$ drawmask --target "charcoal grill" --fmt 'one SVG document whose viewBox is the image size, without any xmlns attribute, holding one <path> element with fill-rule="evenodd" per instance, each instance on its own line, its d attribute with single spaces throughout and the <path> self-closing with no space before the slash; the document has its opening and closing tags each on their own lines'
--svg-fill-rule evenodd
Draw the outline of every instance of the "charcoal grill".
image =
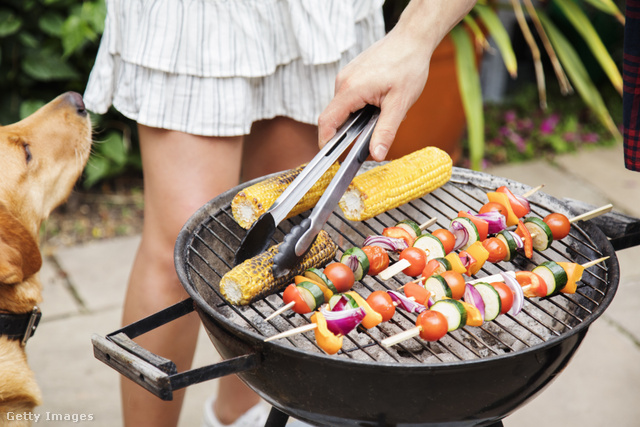
<svg viewBox="0 0 640 427">
<path fill-rule="evenodd" d="M 570 235 L 543 252 L 536 252 L 531 260 L 518 256 L 510 263 L 485 264 L 476 279 L 509 270 L 529 270 L 545 260 L 584 262 L 608 256 L 607 260 L 586 270 L 575 294 L 527 300 L 518 316 L 502 315 L 480 327 L 464 327 L 431 344 L 416 338 L 386 349 L 380 341 L 414 326 L 415 315 L 398 309 L 393 319 L 370 330 L 359 329 L 345 337 L 343 350 L 329 357 L 315 343 L 313 331 L 265 343 L 264 338 L 309 323 L 309 316 L 289 312 L 265 323 L 264 319 L 283 304 L 281 292 L 242 308 L 226 303 L 218 290 L 219 279 L 232 267 L 235 251 L 246 232 L 234 222 L 229 203 L 242 185 L 215 198 L 193 215 L 178 236 L 175 253 L 178 276 L 191 298 L 106 336 L 93 336 L 95 356 L 163 399 L 171 399 L 173 390 L 213 378 L 236 373 L 274 408 L 267 425 L 283 425 L 289 415 L 315 425 L 340 426 L 440 426 L 472 426 L 501 425 L 501 420 L 543 390 L 567 365 L 592 323 L 607 309 L 619 284 L 619 266 L 614 250 L 637 244 L 624 236 L 638 224 L 629 218 L 615 218 L 617 227 L 606 221 L 616 240 L 610 240 L 592 220 L 573 223 Z M 365 238 L 408 217 L 420 223 L 436 216 L 437 222 L 429 230 L 446 227 L 459 210 L 477 211 L 486 201 L 486 193 L 504 184 L 520 195 L 531 188 L 518 182 L 455 167 L 450 182 L 428 195 L 364 222 L 348 222 L 337 209 L 324 227 L 339 246 L 338 257 L 349 247 L 362 245 Z M 224 361 L 178 374 L 173 363 L 136 346 L 131 339 L 196 309 L 210 338 Z M 538 192 L 529 198 L 533 215 L 543 217 L 554 211 L 573 217 L 582 206 Z M 364 297 L 373 291 L 394 289 L 411 279 L 400 274 L 386 282 L 367 276 L 353 287 Z M 273 238 L 275 244 L 309 213 L 281 222 Z"/>
</svg>

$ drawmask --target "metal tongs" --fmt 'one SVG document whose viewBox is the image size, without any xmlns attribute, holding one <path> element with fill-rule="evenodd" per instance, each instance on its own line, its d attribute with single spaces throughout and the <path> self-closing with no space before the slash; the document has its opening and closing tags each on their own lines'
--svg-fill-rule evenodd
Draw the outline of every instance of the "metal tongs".
<svg viewBox="0 0 640 427">
<path fill-rule="evenodd" d="M 285 190 L 272 205 L 269 210 L 260 216 L 248 231 L 235 254 L 234 266 L 266 250 L 277 226 L 313 185 L 353 142 L 352 148 L 310 215 L 286 235 L 280 248 L 274 259 L 273 272 L 276 278 L 287 274 L 291 268 L 295 266 L 311 246 L 315 238 L 326 222 L 353 178 L 369 154 L 369 144 L 373 130 L 377 122 L 380 110 L 374 106 L 369 105 L 352 114 L 336 134 L 307 165 L 298 176 Z"/>
</svg>

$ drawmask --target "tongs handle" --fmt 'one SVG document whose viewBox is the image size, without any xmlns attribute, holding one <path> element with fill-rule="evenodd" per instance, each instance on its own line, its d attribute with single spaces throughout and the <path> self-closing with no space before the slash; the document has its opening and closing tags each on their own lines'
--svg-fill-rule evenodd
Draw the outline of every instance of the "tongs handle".
<svg viewBox="0 0 640 427">
<path fill-rule="evenodd" d="M 370 110 L 368 106 L 350 115 L 349 119 L 343 124 L 334 137 L 330 139 L 318 153 L 304 168 L 296 178 L 283 192 L 273 204 L 269 210 L 273 218 L 276 225 L 286 218 L 289 213 L 300 200 L 309 190 L 335 162 L 362 130 L 370 116 Z"/>
<path fill-rule="evenodd" d="M 341 166 L 313 210 L 309 217 L 310 221 L 310 227 L 300 238 L 295 247 L 296 256 L 302 256 L 312 244 L 316 236 L 327 221 L 344 193 L 360 168 L 369 155 L 369 145 L 373 131 L 379 116 L 379 111 L 375 111 L 368 122 Z"/>
<path fill-rule="evenodd" d="M 357 138 L 345 160 L 309 216 L 298 225 L 292 228 L 284 238 L 277 253 L 274 257 L 272 270 L 275 277 L 282 277 L 287 275 L 307 251 L 335 208 L 343 194 L 369 153 L 369 143 L 380 112 L 379 108 L 372 106 L 366 106 L 367 121 L 354 138 Z"/>
</svg>

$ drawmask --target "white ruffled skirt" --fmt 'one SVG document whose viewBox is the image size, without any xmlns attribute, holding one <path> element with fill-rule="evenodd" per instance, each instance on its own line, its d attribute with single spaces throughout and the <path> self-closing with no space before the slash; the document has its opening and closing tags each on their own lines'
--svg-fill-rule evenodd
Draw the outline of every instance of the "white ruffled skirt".
<svg viewBox="0 0 640 427">
<path fill-rule="evenodd" d="M 319 115 L 333 96 L 336 73 L 359 53 L 384 35 L 384 25 L 381 8 L 383 0 L 107 0 L 107 17 L 99 51 L 84 94 L 85 104 L 90 111 L 102 114 L 112 105 L 125 116 L 147 126 L 174 130 L 208 136 L 231 136 L 248 134 L 254 121 L 282 116 L 315 125 Z"/>
</svg>

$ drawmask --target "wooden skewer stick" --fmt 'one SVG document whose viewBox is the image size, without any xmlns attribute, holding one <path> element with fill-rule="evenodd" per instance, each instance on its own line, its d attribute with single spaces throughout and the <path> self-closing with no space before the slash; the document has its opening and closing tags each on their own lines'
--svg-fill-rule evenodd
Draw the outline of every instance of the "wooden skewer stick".
<svg viewBox="0 0 640 427">
<path fill-rule="evenodd" d="M 411 328 L 392 336 L 386 338 L 381 341 L 381 344 L 386 347 L 390 347 L 401 342 L 417 336 L 421 333 L 421 328 L 418 326 Z"/>
<path fill-rule="evenodd" d="M 436 223 L 437 219 L 438 218 L 434 217 L 420 225 L 419 227 L 422 231 L 423 230 L 427 228 Z"/>
<path fill-rule="evenodd" d="M 522 193 L 522 197 L 527 198 L 529 197 L 544 187 L 544 184 L 541 184 L 536 187 L 531 189 L 523 194 Z"/>
<path fill-rule="evenodd" d="M 293 307 L 295 305 L 295 301 L 292 301 L 287 304 L 281 307 L 275 311 L 270 315 L 264 319 L 265 322 L 270 320 L 282 313 Z"/>
<path fill-rule="evenodd" d="M 582 267 L 586 269 L 597 264 L 606 260 L 610 257 L 608 256 L 604 257 L 602 257 L 598 259 L 582 264 Z"/>
<path fill-rule="evenodd" d="M 379 273 L 378 272 L 378 277 L 382 280 L 387 280 L 399 273 L 411 265 L 409 261 L 405 259 L 400 259 L 400 260 Z"/>
<path fill-rule="evenodd" d="M 584 213 L 568 220 L 572 223 L 582 220 L 588 220 L 611 211 L 613 207 L 611 203 L 598 208 Z"/>
<path fill-rule="evenodd" d="M 278 339 L 283 338 L 313 330 L 317 328 L 317 323 L 309 323 L 311 324 L 301 326 L 272 336 L 264 339 L 264 342 L 266 342 Z"/>
</svg>

